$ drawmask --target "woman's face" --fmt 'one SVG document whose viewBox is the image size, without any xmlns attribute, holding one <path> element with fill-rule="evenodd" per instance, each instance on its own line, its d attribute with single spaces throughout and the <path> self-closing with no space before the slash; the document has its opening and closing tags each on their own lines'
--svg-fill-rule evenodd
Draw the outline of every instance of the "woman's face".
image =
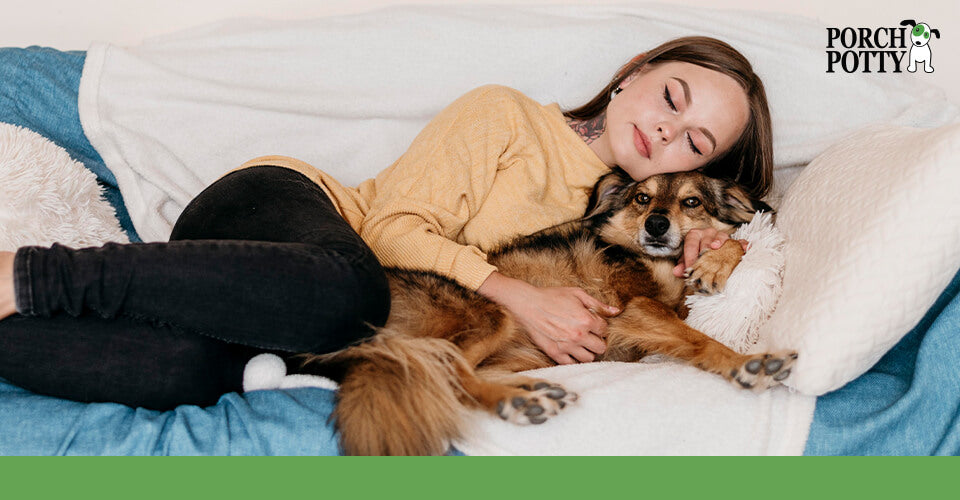
<svg viewBox="0 0 960 500">
<path fill-rule="evenodd" d="M 732 77 L 694 64 L 682 62 L 667 62 L 647 66 L 627 77 L 619 86 L 623 89 L 607 106 L 604 132 L 590 145 L 605 164 L 621 166 L 633 179 L 642 180 L 655 174 L 695 170 L 730 149 L 745 128 L 750 114 L 746 93 Z"/>
</svg>

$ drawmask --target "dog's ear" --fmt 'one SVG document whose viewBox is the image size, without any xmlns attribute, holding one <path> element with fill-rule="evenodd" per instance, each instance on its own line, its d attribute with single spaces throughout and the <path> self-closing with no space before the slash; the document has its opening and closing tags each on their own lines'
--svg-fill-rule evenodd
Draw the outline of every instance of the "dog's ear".
<svg viewBox="0 0 960 500">
<path fill-rule="evenodd" d="M 595 185 L 589 199 L 584 218 L 588 219 L 593 217 L 622 207 L 624 203 L 624 195 L 634 182 L 627 173 L 618 167 L 614 167 L 610 173 L 606 174 L 599 179 Z"/>
<path fill-rule="evenodd" d="M 900 26 L 905 26 L 910 25 L 908 26 L 914 27 L 916 24 L 914 20 L 910 19 L 905 19 L 907 20 L 903 20 L 900 22 Z"/>
<path fill-rule="evenodd" d="M 937 29 L 932 29 L 929 31 L 939 39 L 940 37 L 939 30 Z"/>
<path fill-rule="evenodd" d="M 757 211 L 774 213 L 774 210 L 768 205 L 762 201 L 754 199 L 742 188 L 734 182 L 726 181 L 723 190 L 723 199 L 718 212 L 718 218 L 722 221 L 729 224 L 737 225 L 749 222 Z"/>
</svg>

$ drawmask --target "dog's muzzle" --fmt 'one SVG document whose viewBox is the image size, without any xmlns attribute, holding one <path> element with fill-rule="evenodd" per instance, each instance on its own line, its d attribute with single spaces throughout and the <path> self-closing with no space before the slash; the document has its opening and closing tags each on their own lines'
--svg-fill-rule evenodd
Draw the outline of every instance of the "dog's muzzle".
<svg viewBox="0 0 960 500">
<path fill-rule="evenodd" d="M 667 257 L 676 254 L 682 241 L 677 231 L 670 232 L 672 222 L 666 217 L 659 214 L 653 214 L 648 217 L 644 223 L 644 231 L 641 232 L 640 239 L 640 243 L 644 251 L 649 255 L 657 257 Z"/>
<path fill-rule="evenodd" d="M 661 237 L 669 230 L 670 222 L 665 216 L 655 214 L 648 217 L 645 223 L 645 231 L 651 236 L 657 238 Z"/>
</svg>

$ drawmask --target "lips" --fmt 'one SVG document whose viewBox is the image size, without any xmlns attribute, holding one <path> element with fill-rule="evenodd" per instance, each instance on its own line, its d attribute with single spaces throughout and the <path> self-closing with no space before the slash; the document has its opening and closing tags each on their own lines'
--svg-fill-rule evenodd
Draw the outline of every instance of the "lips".
<svg viewBox="0 0 960 500">
<path fill-rule="evenodd" d="M 634 127 L 634 143 L 635 147 L 640 155 L 648 159 L 650 158 L 649 149 L 649 142 L 643 135 L 635 125 Z"/>
</svg>

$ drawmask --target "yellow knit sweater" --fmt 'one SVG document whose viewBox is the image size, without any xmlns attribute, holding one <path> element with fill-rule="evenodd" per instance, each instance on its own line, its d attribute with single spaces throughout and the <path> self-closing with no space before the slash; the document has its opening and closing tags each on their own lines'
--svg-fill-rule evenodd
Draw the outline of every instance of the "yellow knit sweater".
<svg viewBox="0 0 960 500">
<path fill-rule="evenodd" d="M 567 124 L 557 103 L 544 106 L 515 90 L 497 85 L 487 85 L 470 91 L 439 113 L 415 139 L 409 149 L 390 167 L 355 188 L 345 187 L 322 171 L 300 160 L 282 156 L 265 156 L 250 161 L 231 171 L 258 165 L 272 165 L 296 169 L 318 184 L 331 198 L 341 214 L 372 249 L 383 265 L 435 271 L 475 291 L 496 268 L 487 262 L 485 253 L 503 241 L 582 216 L 595 180 L 610 170 Z"/>
</svg>

